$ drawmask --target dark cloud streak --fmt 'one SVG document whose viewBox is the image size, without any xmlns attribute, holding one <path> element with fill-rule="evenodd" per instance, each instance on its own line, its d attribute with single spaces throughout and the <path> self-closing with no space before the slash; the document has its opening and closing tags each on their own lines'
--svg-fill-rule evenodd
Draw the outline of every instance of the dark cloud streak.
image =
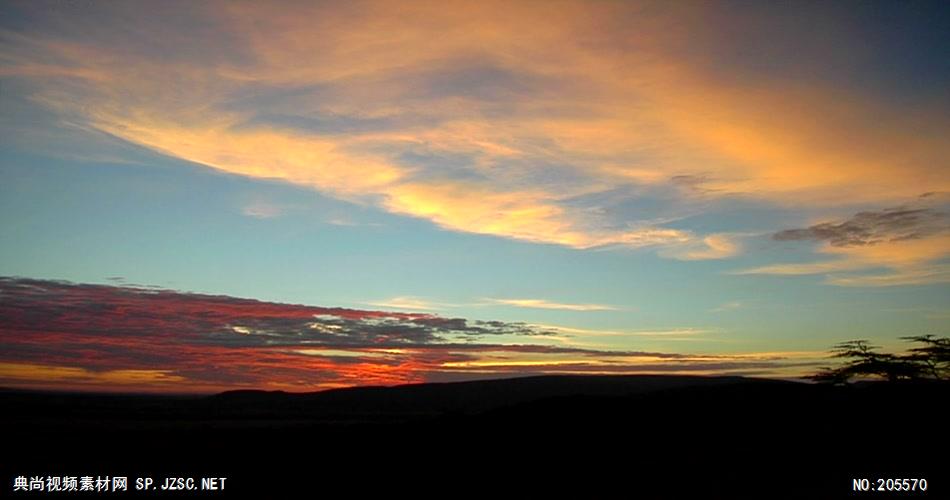
<svg viewBox="0 0 950 500">
<path fill-rule="evenodd" d="M 916 239 L 950 230 L 950 222 L 946 213 L 932 208 L 911 208 L 902 206 L 875 211 L 859 212 L 848 220 L 838 223 L 829 222 L 818 224 L 805 228 L 783 230 L 774 234 L 773 239 L 780 241 L 810 240 L 827 241 L 831 246 L 840 247 L 860 246 L 888 242 Z"/>
</svg>

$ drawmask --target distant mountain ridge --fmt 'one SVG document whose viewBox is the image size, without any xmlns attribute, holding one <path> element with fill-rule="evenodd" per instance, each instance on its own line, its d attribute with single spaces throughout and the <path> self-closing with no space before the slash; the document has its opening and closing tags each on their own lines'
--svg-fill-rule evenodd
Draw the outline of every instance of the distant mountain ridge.
<svg viewBox="0 0 950 500">
<path fill-rule="evenodd" d="M 508 406 L 550 398 L 577 396 L 612 397 L 623 397 L 691 387 L 710 387 L 737 384 L 795 385 L 795 382 L 737 377 L 672 376 L 668 375 L 549 375 L 475 381 L 344 388 L 308 393 L 289 393 L 281 391 L 262 391 L 246 390 L 228 391 L 209 397 L 205 402 L 224 408 L 266 402 L 270 407 L 281 406 L 285 409 L 334 410 L 338 411 L 431 414 L 457 413 L 472 414 Z"/>
<path fill-rule="evenodd" d="M 61 418 L 68 415 L 71 419 L 98 422 L 130 420 L 145 423 L 166 420 L 196 421 L 201 420 L 304 420 L 314 422 L 394 422 L 450 416 L 470 416 L 504 408 L 555 398 L 579 397 L 620 398 L 641 396 L 659 392 L 698 388 L 726 387 L 731 385 L 782 387 L 807 385 L 794 382 L 751 378 L 653 375 L 600 376 L 580 375 L 551 375 L 474 381 L 343 388 L 307 393 L 255 390 L 234 390 L 208 396 L 197 396 L 70 393 L 57 391 L 0 391 L 0 400 L 8 410 L 5 418 Z"/>
</svg>

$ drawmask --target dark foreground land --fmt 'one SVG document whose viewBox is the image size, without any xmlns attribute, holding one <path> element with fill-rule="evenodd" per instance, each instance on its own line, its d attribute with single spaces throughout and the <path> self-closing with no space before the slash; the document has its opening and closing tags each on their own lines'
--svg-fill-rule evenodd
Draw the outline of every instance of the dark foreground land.
<svg viewBox="0 0 950 500">
<path fill-rule="evenodd" d="M 3 429 L 0 466 L 3 482 L 0 497 L 82 497 L 78 492 L 56 494 L 11 491 L 16 476 L 128 476 L 130 492 L 98 493 L 97 497 L 300 498 L 402 496 L 421 497 L 732 498 L 950 498 L 950 441 L 946 408 L 950 387 L 947 383 L 866 383 L 835 387 L 771 380 L 660 376 L 554 376 L 505 380 L 340 390 L 307 394 L 243 391 L 200 397 L 71 394 L 0 390 Z M 865 479 L 875 491 L 879 479 L 927 479 L 927 492 L 853 491 L 854 479 Z M 161 490 L 167 477 L 194 478 L 197 491 Z M 200 478 L 227 477 L 224 490 L 201 490 Z M 136 479 L 154 478 L 156 490 L 135 491 Z"/>
</svg>

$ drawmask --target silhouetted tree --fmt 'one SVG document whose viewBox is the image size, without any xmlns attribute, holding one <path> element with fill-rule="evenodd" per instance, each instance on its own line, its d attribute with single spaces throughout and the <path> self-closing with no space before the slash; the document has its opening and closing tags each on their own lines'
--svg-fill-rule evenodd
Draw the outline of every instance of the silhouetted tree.
<svg viewBox="0 0 950 500">
<path fill-rule="evenodd" d="M 905 340 L 925 345 L 909 349 L 907 355 L 901 355 L 877 352 L 878 347 L 870 344 L 865 340 L 854 340 L 836 344 L 832 350 L 832 357 L 851 360 L 835 368 L 827 367 L 809 378 L 815 381 L 838 384 L 846 383 L 853 377 L 881 377 L 890 381 L 924 379 L 933 379 L 944 380 L 950 378 L 950 338 L 939 338 L 932 335 L 901 337 Z"/>
<path fill-rule="evenodd" d="M 929 335 L 902 337 L 902 339 L 923 344 L 923 346 L 909 349 L 910 354 L 904 358 L 908 360 L 917 363 L 924 372 L 931 377 L 936 379 L 945 380 L 950 379 L 950 338 L 940 338 L 927 334 Z"/>
</svg>

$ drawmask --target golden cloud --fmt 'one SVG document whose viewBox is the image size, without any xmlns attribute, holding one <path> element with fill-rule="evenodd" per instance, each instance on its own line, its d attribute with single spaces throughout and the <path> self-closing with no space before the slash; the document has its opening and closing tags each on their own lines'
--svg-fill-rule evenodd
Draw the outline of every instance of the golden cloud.
<svg viewBox="0 0 950 500">
<path fill-rule="evenodd" d="M 49 37 L 4 33 L 4 74 L 34 83 L 34 98 L 68 119 L 150 149 L 230 173 L 303 185 L 340 198 L 423 219 L 447 229 L 580 248 L 661 246 L 663 255 L 688 260 L 727 258 L 742 251 L 734 237 L 645 224 L 635 212 L 609 216 L 571 202 L 577 197 L 616 188 L 673 185 L 673 178 L 691 177 L 708 199 L 738 194 L 790 207 L 800 203 L 830 207 L 889 202 L 931 191 L 950 191 L 950 170 L 936 167 L 950 155 L 950 119 L 927 110 L 909 109 L 819 83 L 793 84 L 762 78 L 727 79 L 684 48 L 701 41 L 716 44 L 717 36 L 698 16 L 676 8 L 649 9 L 638 3 L 567 2 L 497 3 L 366 2 L 270 7 L 235 1 L 197 10 L 222 34 L 198 39 L 143 13 L 123 11 L 124 21 L 147 42 L 152 37 L 181 51 L 165 56 L 83 38 L 84 32 Z M 913 265 L 894 261 L 906 249 L 918 256 L 915 266 L 947 254 L 943 241 L 927 240 L 901 249 L 849 250 L 846 259 L 811 266 L 882 266 L 908 271 Z M 812 268 L 794 266 L 758 270 L 800 274 Z M 428 161 L 406 160 L 406 153 L 430 153 Z M 460 167 L 447 167 L 449 157 L 462 158 Z M 693 196 L 682 189 L 669 196 Z"/>
<path fill-rule="evenodd" d="M 805 263 L 778 264 L 737 271 L 736 274 L 808 275 L 813 274 L 828 274 L 827 283 L 842 286 L 878 286 L 911 285 L 938 283 L 950 283 L 950 266 L 938 262 L 950 253 L 950 234 L 940 234 L 929 237 L 885 242 L 872 245 L 850 246 L 842 247 L 824 243 L 819 249 L 820 253 L 836 256 L 836 259 Z"/>
</svg>

